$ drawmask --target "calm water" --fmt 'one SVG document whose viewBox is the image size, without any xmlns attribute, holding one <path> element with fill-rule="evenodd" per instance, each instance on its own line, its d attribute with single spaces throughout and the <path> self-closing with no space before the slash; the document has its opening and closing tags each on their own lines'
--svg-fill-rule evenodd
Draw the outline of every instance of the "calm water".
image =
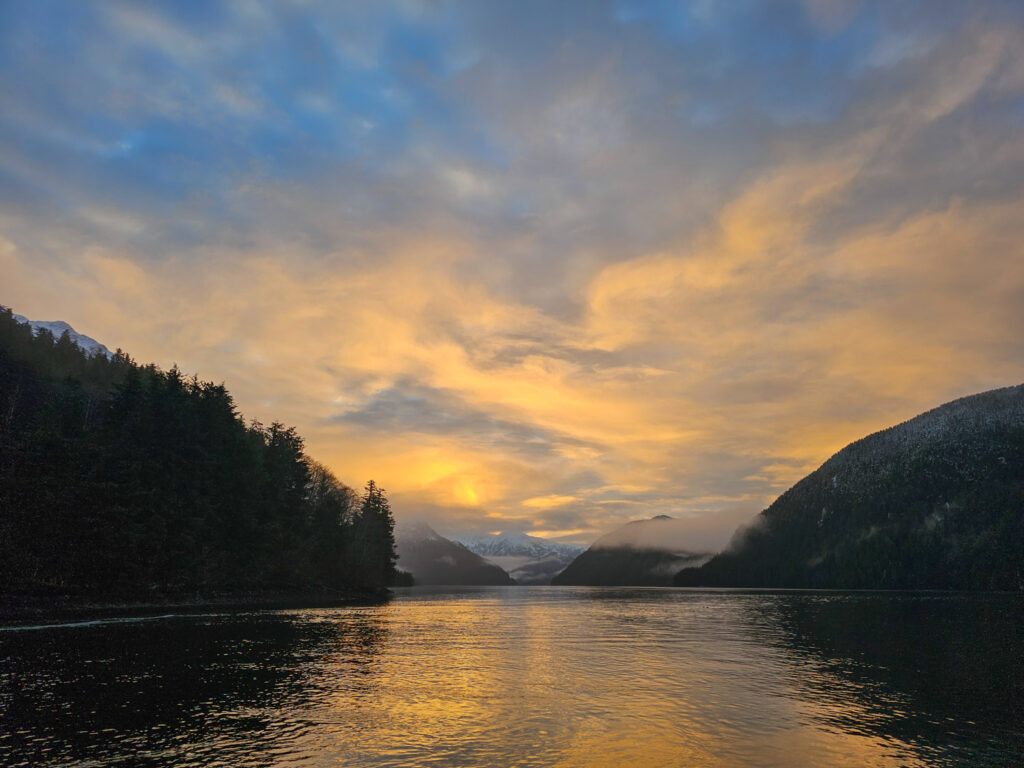
<svg viewBox="0 0 1024 768">
<path fill-rule="evenodd" d="M 1019 765 L 1024 763 L 1024 601 L 1017 597 L 908 594 L 752 593 L 655 589 L 491 588 L 459 591 L 405 591 L 381 607 L 169 617 L 0 631 L 0 765 L 251 766 L 872 766 Z"/>
</svg>

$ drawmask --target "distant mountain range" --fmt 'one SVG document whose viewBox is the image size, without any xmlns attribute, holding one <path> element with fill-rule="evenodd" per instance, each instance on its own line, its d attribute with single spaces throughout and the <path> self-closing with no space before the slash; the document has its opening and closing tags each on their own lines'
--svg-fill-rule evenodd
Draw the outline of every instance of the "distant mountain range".
<svg viewBox="0 0 1024 768">
<path fill-rule="evenodd" d="M 423 521 L 401 521 L 396 525 L 395 537 L 399 569 L 411 573 L 416 585 L 511 585 L 515 583 L 507 572 L 466 548 L 463 544 L 444 538 Z"/>
<path fill-rule="evenodd" d="M 60 339 L 65 332 L 69 335 L 70 340 L 90 355 L 99 353 L 108 358 L 112 358 L 113 354 L 106 346 L 86 335 L 78 333 L 74 328 L 64 321 L 35 321 L 18 314 L 12 314 L 13 318 L 16 322 L 29 325 L 38 336 L 39 330 L 45 330 L 52 334 L 55 339 Z"/>
<path fill-rule="evenodd" d="M 555 542 L 520 532 L 510 531 L 499 534 L 479 536 L 460 540 L 468 549 L 507 571 L 517 583 L 526 585 L 547 584 L 586 548 L 580 546 Z"/>
<path fill-rule="evenodd" d="M 676 585 L 697 586 L 1008 590 L 1024 589 L 1024 384 L 959 399 L 848 445 L 789 490 L 758 516 L 753 525 L 737 532 L 729 548 L 700 567 L 683 569 L 674 579 Z"/>
<path fill-rule="evenodd" d="M 556 585 L 622 586 L 667 586 L 672 584 L 673 576 L 685 566 L 699 565 L 711 558 L 711 553 L 689 551 L 681 537 L 682 522 L 665 515 L 660 515 L 650 519 L 631 522 L 600 538 L 551 581 Z"/>
</svg>

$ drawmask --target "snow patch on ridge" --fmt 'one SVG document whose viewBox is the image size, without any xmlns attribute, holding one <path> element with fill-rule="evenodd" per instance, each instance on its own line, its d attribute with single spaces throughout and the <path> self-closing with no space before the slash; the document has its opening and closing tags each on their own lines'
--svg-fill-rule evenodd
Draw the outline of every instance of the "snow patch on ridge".
<svg viewBox="0 0 1024 768">
<path fill-rule="evenodd" d="M 101 354 L 109 359 L 115 355 L 104 345 L 92 338 L 78 332 L 69 324 L 63 321 L 35 321 L 18 314 L 12 314 L 13 318 L 16 322 L 29 325 L 33 330 L 34 334 L 38 335 L 40 331 L 45 330 L 52 334 L 55 339 L 60 339 L 64 333 L 68 334 L 70 340 L 89 355 Z"/>
</svg>

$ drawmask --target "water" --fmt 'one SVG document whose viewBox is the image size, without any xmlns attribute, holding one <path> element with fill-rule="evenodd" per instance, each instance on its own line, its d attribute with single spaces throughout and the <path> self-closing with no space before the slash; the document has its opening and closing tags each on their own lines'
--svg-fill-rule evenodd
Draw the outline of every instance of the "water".
<svg viewBox="0 0 1024 768">
<path fill-rule="evenodd" d="M 483 588 L 452 591 L 406 590 L 382 607 L 156 617 L 0 630 L 0 765 L 6 766 L 629 766 L 992 766 L 1024 764 L 1024 601 L 1014 596 L 738 592 L 655 589 Z"/>
</svg>

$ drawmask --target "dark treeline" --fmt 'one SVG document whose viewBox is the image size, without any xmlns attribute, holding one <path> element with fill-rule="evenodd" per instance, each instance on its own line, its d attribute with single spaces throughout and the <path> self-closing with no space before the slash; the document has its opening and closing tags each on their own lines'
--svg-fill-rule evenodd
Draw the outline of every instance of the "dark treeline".
<svg viewBox="0 0 1024 768">
<path fill-rule="evenodd" d="M 244 422 L 225 387 L 134 362 L 125 354 L 88 356 L 66 336 L 58 338 L 15 321 L 9 309 L 0 307 L 0 593 L 66 593 L 129 598 L 147 594 L 224 593 L 259 590 L 382 588 L 393 582 L 395 561 L 392 517 L 385 493 L 370 482 L 361 498 L 303 452 L 303 439 L 290 427 Z"/>
</svg>

